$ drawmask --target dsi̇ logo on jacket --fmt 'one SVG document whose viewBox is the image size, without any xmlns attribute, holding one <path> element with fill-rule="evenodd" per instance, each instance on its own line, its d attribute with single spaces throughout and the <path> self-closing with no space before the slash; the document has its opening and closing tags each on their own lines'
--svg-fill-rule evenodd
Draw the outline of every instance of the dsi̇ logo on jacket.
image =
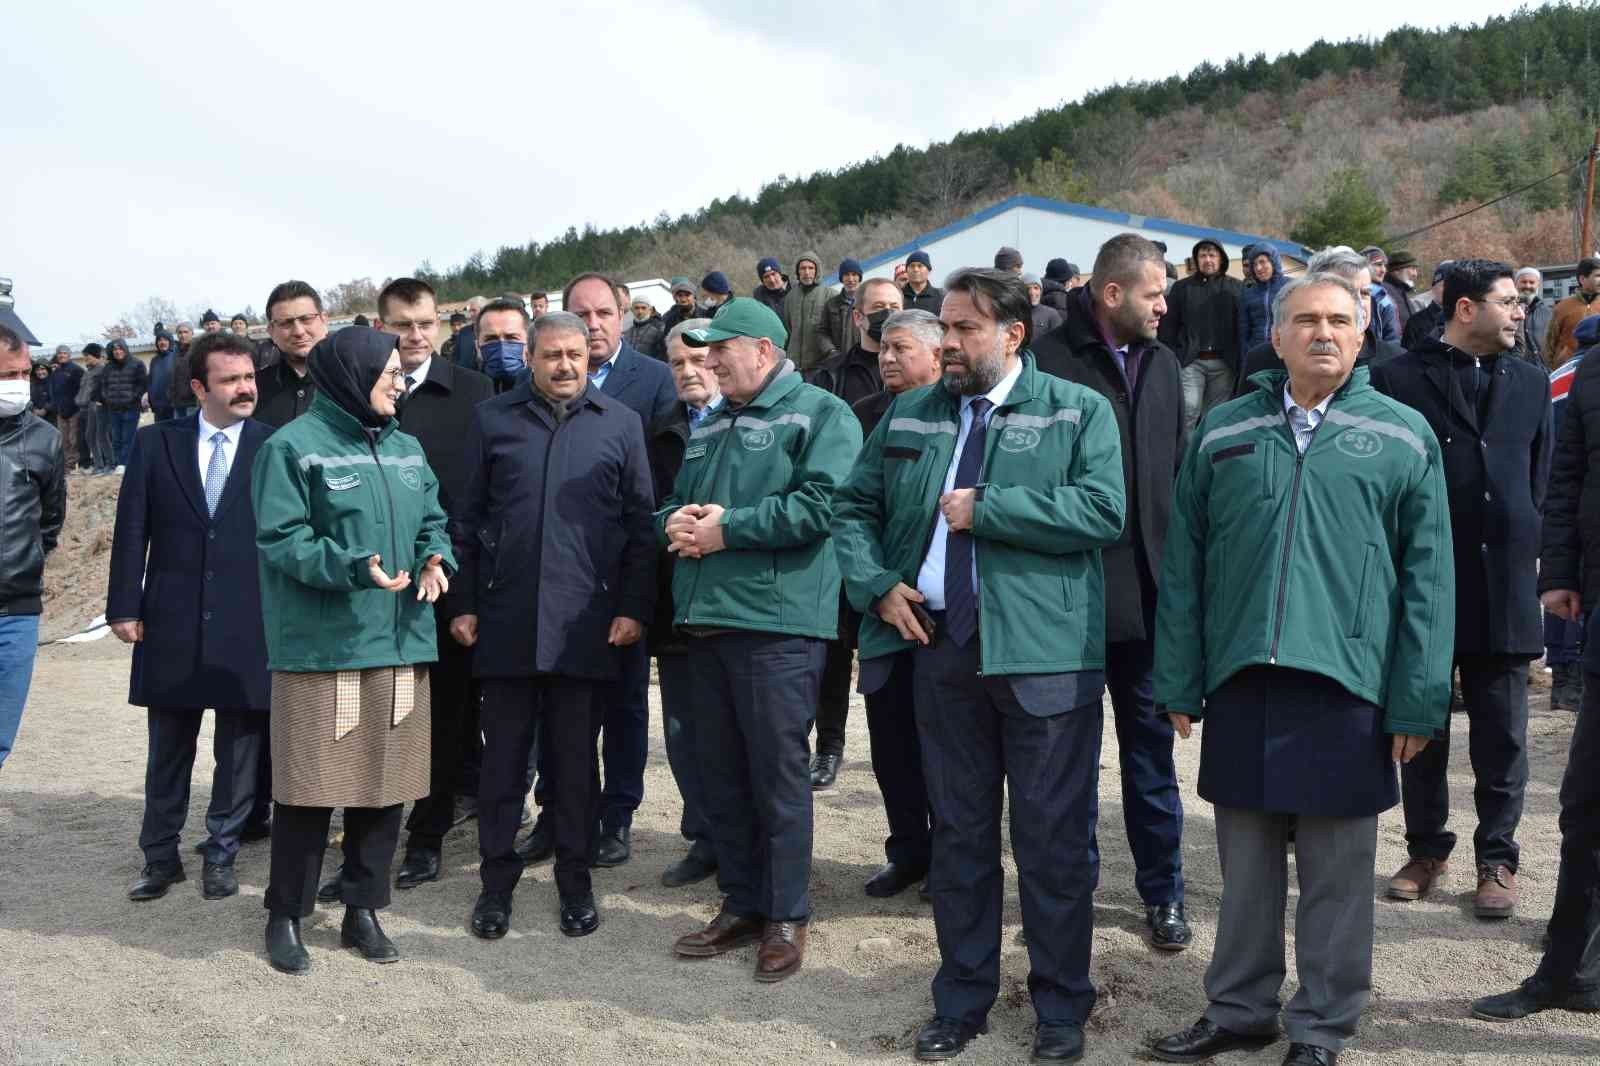
<svg viewBox="0 0 1600 1066">
<path fill-rule="evenodd" d="M 1341 453 L 1353 458 L 1362 459 L 1374 457 L 1382 451 L 1383 445 L 1382 438 L 1376 433 L 1362 429 L 1351 429 L 1340 435 L 1335 442 L 1336 446 Z"/>
<path fill-rule="evenodd" d="M 422 484 L 422 480 L 418 471 L 415 467 L 408 466 L 399 468 L 398 475 L 401 482 L 410 489 L 420 491 Z"/>
<path fill-rule="evenodd" d="M 1001 450 L 1011 453 L 1017 453 L 1034 449 L 1040 442 L 1041 436 L 1038 430 L 1030 428 L 1007 428 L 1002 431 L 998 444 Z"/>
<path fill-rule="evenodd" d="M 766 450 L 775 443 L 775 432 L 769 428 L 741 431 L 740 437 L 742 445 L 747 451 L 758 452 Z"/>
</svg>

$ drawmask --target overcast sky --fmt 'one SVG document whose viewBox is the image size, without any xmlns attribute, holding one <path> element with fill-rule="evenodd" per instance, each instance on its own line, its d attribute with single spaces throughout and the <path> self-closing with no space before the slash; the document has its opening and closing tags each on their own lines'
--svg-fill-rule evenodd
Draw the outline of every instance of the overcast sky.
<svg viewBox="0 0 1600 1066">
<path fill-rule="evenodd" d="M 273 283 L 295 276 L 319 285 L 408 273 L 425 259 L 442 270 L 478 250 L 557 237 L 570 226 L 615 226 L 681 213 L 737 191 L 752 196 L 766 179 L 840 166 L 905 143 L 920 146 L 968 128 L 1007 122 L 1119 81 L 1185 72 L 1204 60 L 1301 49 L 1319 37 L 1378 36 L 1404 23 L 1436 25 L 1427 9 L 1364 4 L 1298 8 L 1295 18 L 1268 16 L 1258 3 L 956 3 L 606 3 L 348 2 L 236 4 L 152 1 L 135 4 L 53 0 L 9 6 L 4 37 L 10 75 L 0 117 L 9 159 L 0 273 L 15 278 L 16 310 L 43 341 L 79 341 L 151 295 L 228 314 L 249 304 L 259 312 Z M 1511 4 L 1455 0 L 1448 18 L 1465 23 L 1510 10 Z"/>
</svg>

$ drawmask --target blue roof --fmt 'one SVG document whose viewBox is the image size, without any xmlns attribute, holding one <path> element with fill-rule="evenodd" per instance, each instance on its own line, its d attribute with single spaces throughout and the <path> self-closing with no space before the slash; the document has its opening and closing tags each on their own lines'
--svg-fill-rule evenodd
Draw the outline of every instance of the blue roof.
<svg viewBox="0 0 1600 1066">
<path fill-rule="evenodd" d="M 1297 243 L 1221 229 L 1198 226 L 1169 219 L 1139 215 L 1076 203 L 1029 195 L 1017 195 L 942 228 L 920 235 L 909 242 L 861 261 L 864 271 L 905 256 L 918 249 L 978 225 L 1015 208 L 1024 207 L 1142 229 L 1156 230 L 1198 240 L 1207 238 L 1229 244 L 1266 243 L 1284 254 L 1300 259 L 1308 258 L 1308 251 Z M 827 284 L 837 283 L 837 274 L 824 279 Z"/>
</svg>

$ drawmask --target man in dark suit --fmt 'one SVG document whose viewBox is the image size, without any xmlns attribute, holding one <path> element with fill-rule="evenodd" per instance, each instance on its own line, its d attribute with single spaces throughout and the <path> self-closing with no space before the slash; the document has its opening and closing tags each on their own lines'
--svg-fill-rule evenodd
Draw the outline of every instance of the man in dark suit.
<svg viewBox="0 0 1600 1066">
<path fill-rule="evenodd" d="M 1152 692 L 1154 606 L 1171 506 L 1171 488 L 1182 461 L 1187 409 L 1176 355 L 1156 337 L 1155 323 L 1163 316 L 1164 258 L 1154 243 L 1130 233 L 1106 241 L 1096 257 L 1092 283 L 1068 295 L 1065 324 L 1035 343 L 1039 370 L 1091 387 L 1111 402 L 1119 429 L 1128 516 L 1117 544 L 1103 550 L 1106 604 L 1106 680 L 1112 699 L 1121 771 L 1124 824 L 1137 868 L 1136 880 L 1155 948 L 1171 951 L 1186 949 L 1192 936 L 1185 916 L 1181 850 L 1183 813 L 1173 756 L 1174 732 L 1170 722 L 1155 713 Z"/>
<path fill-rule="evenodd" d="M 1550 380 L 1543 370 L 1512 355 L 1524 316 L 1510 265 L 1483 260 L 1457 260 L 1444 284 L 1445 327 L 1441 337 L 1373 370 L 1373 387 L 1423 414 L 1440 442 L 1449 497 L 1456 573 L 1455 657 L 1470 726 L 1470 749 L 1478 827 L 1474 835 L 1477 918 L 1509 918 L 1516 908 L 1519 849 L 1515 839 L 1527 783 L 1528 663 L 1543 654 L 1543 631 L 1537 589 L 1541 519 L 1552 451 Z M 1444 735 L 1403 769 L 1402 782 L 1409 860 L 1388 883 L 1390 898 L 1417 900 L 1443 879 L 1457 837 L 1446 828 L 1449 811 L 1449 721 Z"/>
<path fill-rule="evenodd" d="M 435 291 L 427 283 L 410 277 L 391 280 L 378 295 L 379 330 L 395 335 L 407 392 L 399 410 L 399 428 L 417 438 L 438 481 L 440 505 L 453 520 L 472 471 L 466 444 L 474 407 L 494 394 L 489 378 L 439 356 L 435 347 L 440 328 Z M 477 708 L 471 693 L 471 652 L 450 637 L 447 612 L 436 613 L 438 660 L 429 671 L 432 701 L 430 795 L 416 802 L 408 819 L 405 856 L 396 875 L 396 888 L 407 889 L 439 878 L 443 836 L 452 825 L 464 745 L 477 733 Z"/>
<path fill-rule="evenodd" d="M 642 426 L 634 414 L 586 381 L 589 337 L 582 319 L 558 311 L 535 321 L 530 380 L 476 407 L 466 442 L 470 476 L 452 525 L 461 569 L 450 593 L 451 634 L 473 650 L 473 674 L 482 684 L 481 726 L 485 739 L 478 811 L 482 890 L 472 912 L 471 931 L 482 939 L 499 939 L 509 930 L 513 893 L 523 868 L 514 843 L 525 794 L 524 775 L 536 732 L 540 732 L 562 933 L 585 936 L 599 926 L 589 872 L 599 798 L 596 740 L 602 724 L 601 690 L 621 674 L 623 650 L 641 642 L 655 599 L 655 547 L 651 522 L 654 503 Z"/>
<path fill-rule="evenodd" d="M 328 328 L 320 294 L 304 281 L 291 280 L 279 284 L 269 294 L 266 312 L 269 336 L 280 357 L 262 369 L 257 418 L 276 430 L 309 409 L 315 393 L 315 384 L 309 373 L 309 356 L 313 347 L 328 334 Z"/>
<path fill-rule="evenodd" d="M 135 644 L 128 702 L 148 708 L 149 746 L 140 844 L 147 864 L 128 896 L 136 902 L 157 899 L 186 877 L 177 847 L 189 804 L 191 775 L 204 707 L 215 708 L 215 774 L 205 842 L 202 896 L 212 901 L 238 892 L 233 863 L 258 790 L 271 785 L 257 780 L 259 753 L 267 738 L 270 691 L 260 600 L 250 479 L 253 456 L 272 431 L 250 418 L 256 403 L 253 350 L 245 340 L 223 331 L 201 337 L 191 346 L 189 363 L 198 416 L 159 422 L 138 432 L 118 499 L 106 616 L 119 640 Z"/>
<path fill-rule="evenodd" d="M 609 867 L 626 863 L 631 856 L 631 824 L 633 813 L 642 802 L 648 742 L 648 649 L 642 640 L 623 649 L 620 679 L 602 694 L 604 787 L 600 807 L 600 836 L 595 856 L 596 865 Z M 637 352 L 623 340 L 626 308 L 619 301 L 616 281 L 600 273 L 584 273 L 569 282 L 563 293 L 563 309 L 578 316 L 588 328 L 589 380 L 602 393 L 636 412 L 642 428 L 671 413 L 678 397 L 667 364 Z M 553 842 L 541 818 L 519 851 L 527 860 L 536 861 L 551 854 Z M 542 788 L 536 788 L 535 800 L 542 803 Z"/>
</svg>

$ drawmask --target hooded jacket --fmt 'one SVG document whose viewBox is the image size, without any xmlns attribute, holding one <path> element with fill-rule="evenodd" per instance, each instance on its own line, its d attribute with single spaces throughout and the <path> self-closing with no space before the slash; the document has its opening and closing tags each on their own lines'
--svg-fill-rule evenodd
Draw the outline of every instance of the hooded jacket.
<svg viewBox="0 0 1600 1066">
<path fill-rule="evenodd" d="M 169 338 L 169 344 L 165 351 L 160 350 L 158 337 L 157 352 L 149 364 L 147 390 L 147 396 L 152 411 L 170 411 L 173 386 L 173 372 L 176 355 L 176 343 Z"/>
<path fill-rule="evenodd" d="M 59 418 L 74 418 L 79 412 L 78 393 L 85 375 L 84 368 L 70 361 L 52 368 L 50 380 L 50 390 L 54 408 Z"/>
<path fill-rule="evenodd" d="M 1287 282 L 1283 274 L 1278 252 L 1270 245 L 1252 243 L 1243 249 L 1246 276 L 1253 279 L 1251 264 L 1258 255 L 1266 254 L 1272 263 L 1272 275 L 1266 283 L 1251 281 L 1239 295 L 1239 305 L 1237 339 L 1238 351 L 1245 352 L 1269 340 L 1272 316 L 1272 301 Z"/>
<path fill-rule="evenodd" d="M 811 261 L 817 269 L 817 280 L 808 286 L 797 281 L 790 285 L 783 299 L 780 317 L 788 333 L 786 354 L 794 361 L 798 369 L 804 372 L 817 365 L 825 356 L 821 335 L 824 306 L 828 299 L 828 291 L 821 281 L 820 258 L 815 253 L 804 252 L 797 259 L 796 263 Z"/>
<path fill-rule="evenodd" d="M 660 361 L 666 361 L 665 339 L 668 327 L 660 313 L 653 311 L 650 317 L 642 322 L 633 321 L 624 335 L 628 344 L 642 354 Z"/>
<path fill-rule="evenodd" d="M 824 308 L 818 343 L 822 351 L 822 358 L 827 359 L 841 352 L 848 352 L 858 344 L 860 335 L 855 325 L 853 314 L 856 303 L 856 297 L 862 291 L 859 285 L 854 296 L 840 289 L 827 299 Z"/>
<path fill-rule="evenodd" d="M 141 399 L 147 388 L 148 374 L 142 361 L 128 353 L 125 346 L 115 345 L 107 348 L 106 361 L 96 383 L 96 398 L 111 411 L 122 412 L 139 409 Z M 119 362 L 112 353 L 118 350 L 123 351 L 123 359 Z"/>
<path fill-rule="evenodd" d="M 1237 376 L 1240 352 L 1237 321 L 1243 285 L 1227 274 L 1231 260 L 1217 241 L 1203 239 L 1194 245 L 1191 255 L 1197 271 L 1173 284 L 1166 298 L 1167 310 L 1160 320 L 1158 337 L 1178 358 L 1180 366 L 1187 366 L 1203 353 L 1215 353 Z M 1197 264 L 1200 250 L 1208 246 L 1217 250 L 1221 260 L 1220 270 L 1214 277 L 1199 273 Z"/>
</svg>

